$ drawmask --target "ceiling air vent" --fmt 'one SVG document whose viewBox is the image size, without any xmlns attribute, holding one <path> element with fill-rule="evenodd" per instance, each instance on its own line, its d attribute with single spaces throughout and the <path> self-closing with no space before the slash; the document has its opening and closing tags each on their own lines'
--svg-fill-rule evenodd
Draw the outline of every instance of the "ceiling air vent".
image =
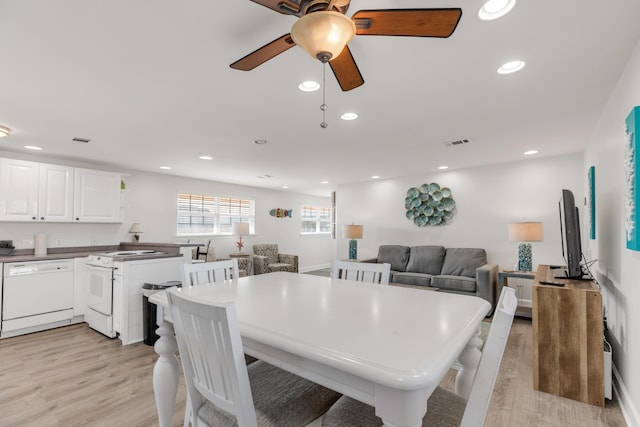
<svg viewBox="0 0 640 427">
<path fill-rule="evenodd" d="M 445 145 L 450 146 L 458 146 L 470 143 L 471 141 L 468 139 L 459 139 L 461 140 L 448 141 L 444 143 Z"/>
<path fill-rule="evenodd" d="M 86 138 L 79 137 L 75 137 L 71 140 L 74 142 L 79 143 L 85 143 L 85 144 L 90 142 L 90 139 Z"/>
</svg>

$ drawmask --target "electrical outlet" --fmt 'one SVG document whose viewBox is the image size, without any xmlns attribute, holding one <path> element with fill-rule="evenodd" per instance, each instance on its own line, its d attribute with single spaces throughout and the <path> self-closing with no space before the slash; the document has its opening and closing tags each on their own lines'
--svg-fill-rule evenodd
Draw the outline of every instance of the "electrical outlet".
<svg viewBox="0 0 640 427">
<path fill-rule="evenodd" d="M 60 239 L 56 239 L 55 241 L 55 245 L 58 247 L 62 246 L 62 240 Z"/>
<path fill-rule="evenodd" d="M 26 248 L 33 248 L 34 246 L 34 240 L 30 239 L 24 239 L 22 242 L 23 247 Z"/>
<path fill-rule="evenodd" d="M 93 238 L 91 240 L 91 245 L 93 246 L 97 246 L 98 244 L 97 239 Z"/>
</svg>

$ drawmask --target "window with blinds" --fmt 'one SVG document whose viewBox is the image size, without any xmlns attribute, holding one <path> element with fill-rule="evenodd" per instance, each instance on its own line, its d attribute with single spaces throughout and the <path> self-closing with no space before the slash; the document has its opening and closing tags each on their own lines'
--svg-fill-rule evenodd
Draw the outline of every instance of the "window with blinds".
<svg viewBox="0 0 640 427">
<path fill-rule="evenodd" d="M 331 231 L 331 208 L 308 206 L 301 206 L 301 234 L 329 234 Z"/>
<path fill-rule="evenodd" d="M 177 197 L 177 235 L 231 234 L 231 224 L 235 222 L 245 222 L 250 224 L 251 233 L 254 233 L 255 215 L 255 201 L 246 199 L 179 193 Z"/>
</svg>

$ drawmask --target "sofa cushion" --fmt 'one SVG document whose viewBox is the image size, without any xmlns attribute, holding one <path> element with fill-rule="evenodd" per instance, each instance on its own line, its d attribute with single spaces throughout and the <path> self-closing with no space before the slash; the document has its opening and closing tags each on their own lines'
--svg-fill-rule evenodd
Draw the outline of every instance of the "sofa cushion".
<svg viewBox="0 0 640 427">
<path fill-rule="evenodd" d="M 380 245 L 377 260 L 378 263 L 389 263 L 391 266 L 391 270 L 400 271 L 405 271 L 409 257 L 410 249 L 408 246 L 396 245 Z"/>
<path fill-rule="evenodd" d="M 400 272 L 395 274 L 394 274 L 391 281 L 394 283 L 408 284 L 412 285 L 429 286 L 431 282 L 432 275 L 420 273 L 404 272 Z"/>
<path fill-rule="evenodd" d="M 431 278 L 431 286 L 439 288 L 442 290 L 450 291 L 467 292 L 476 292 L 476 280 L 468 277 L 452 275 L 439 275 Z"/>
<path fill-rule="evenodd" d="M 409 260 L 406 269 L 407 272 L 422 273 L 433 275 L 439 275 L 441 272 L 445 256 L 445 248 L 442 246 L 414 246 L 410 250 Z"/>
<path fill-rule="evenodd" d="M 471 278 L 476 278 L 476 269 L 486 264 L 487 262 L 486 252 L 484 249 L 462 248 L 447 248 L 443 266 L 441 273 L 442 275 L 463 276 Z"/>
</svg>

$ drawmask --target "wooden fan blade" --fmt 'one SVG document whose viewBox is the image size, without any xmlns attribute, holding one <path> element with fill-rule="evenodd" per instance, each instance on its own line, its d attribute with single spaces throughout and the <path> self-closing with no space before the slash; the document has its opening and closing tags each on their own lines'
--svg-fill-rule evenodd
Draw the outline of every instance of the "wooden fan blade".
<svg viewBox="0 0 640 427">
<path fill-rule="evenodd" d="M 300 6 L 293 2 L 285 0 L 250 0 L 273 10 L 283 14 L 290 15 L 294 15 L 300 13 Z"/>
<path fill-rule="evenodd" d="M 460 19 L 462 12 L 460 8 L 451 8 L 447 9 L 399 9 L 377 10 L 365 10 L 359 11 L 352 16 L 357 28 L 356 35 L 379 35 L 402 36 L 435 37 L 445 38 L 450 36 L 454 31 Z"/>
<path fill-rule="evenodd" d="M 360 86 L 365 83 L 360 73 L 358 68 L 348 46 L 345 46 L 342 52 L 335 58 L 328 62 L 340 86 L 343 91 L 348 91 Z"/>
<path fill-rule="evenodd" d="M 232 68 L 245 71 L 249 71 L 287 50 L 296 45 L 290 34 L 287 34 L 265 45 L 233 63 L 229 66 Z"/>
</svg>

